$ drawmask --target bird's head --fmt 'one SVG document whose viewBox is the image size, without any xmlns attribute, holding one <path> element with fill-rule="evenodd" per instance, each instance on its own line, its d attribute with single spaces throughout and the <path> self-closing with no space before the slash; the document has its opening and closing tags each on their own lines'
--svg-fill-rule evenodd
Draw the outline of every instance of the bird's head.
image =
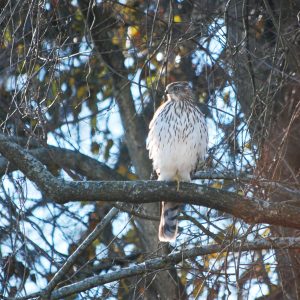
<svg viewBox="0 0 300 300">
<path fill-rule="evenodd" d="M 194 95 L 192 89 L 187 81 L 179 81 L 177 82 L 173 82 L 167 85 L 166 90 L 165 88 L 165 93 L 169 99 L 177 101 L 192 100 L 194 100 Z"/>
</svg>

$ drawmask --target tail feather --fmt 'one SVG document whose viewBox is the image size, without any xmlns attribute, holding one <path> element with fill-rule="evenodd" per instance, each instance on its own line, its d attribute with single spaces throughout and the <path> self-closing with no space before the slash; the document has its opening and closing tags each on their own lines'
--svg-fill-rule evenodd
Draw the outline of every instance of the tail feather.
<svg viewBox="0 0 300 300">
<path fill-rule="evenodd" d="M 178 227 L 178 222 L 179 204 L 175 203 L 167 202 L 162 202 L 162 206 L 161 217 L 159 228 L 159 240 L 161 241 L 168 242 L 173 241 L 176 239 Z"/>
</svg>

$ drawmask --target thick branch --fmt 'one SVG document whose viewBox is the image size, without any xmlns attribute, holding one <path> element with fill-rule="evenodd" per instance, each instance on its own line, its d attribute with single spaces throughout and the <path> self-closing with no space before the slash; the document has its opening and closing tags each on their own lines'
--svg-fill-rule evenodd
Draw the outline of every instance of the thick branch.
<svg viewBox="0 0 300 300">
<path fill-rule="evenodd" d="M 182 183 L 178 192 L 174 183 L 151 181 L 98 181 L 86 181 L 68 182 L 56 178 L 44 167 L 42 163 L 35 158 L 28 152 L 9 140 L 5 135 L 0 134 L 0 152 L 10 161 L 19 167 L 19 169 L 45 193 L 55 201 L 62 204 L 72 201 L 101 201 L 139 203 L 145 203 L 165 201 L 174 202 L 181 202 L 199 205 L 219 210 L 230 214 L 251 223 L 265 223 L 295 228 L 300 228 L 300 208 L 284 203 L 271 203 L 266 201 L 254 199 L 247 199 L 237 194 L 220 189 L 216 189 L 189 183 Z"/>
<path fill-rule="evenodd" d="M 162 201 L 177 202 L 199 205 L 219 210 L 225 212 L 242 219 L 250 223 L 265 223 L 296 228 L 300 228 L 300 221 L 299 216 L 300 212 L 300 208 L 282 203 L 270 203 L 266 201 L 255 199 L 248 199 L 236 194 L 220 189 L 216 189 L 205 186 L 202 186 L 190 183 L 182 183 L 178 192 L 175 183 L 159 182 L 155 181 L 113 182 L 70 182 L 66 185 L 66 191 L 62 190 L 59 193 L 59 198 L 54 199 L 62 204 L 71 201 L 104 201 L 119 202 L 142 203 L 158 202 Z"/>
<path fill-rule="evenodd" d="M 73 150 L 59 148 L 52 146 L 47 146 L 47 148 L 37 148 L 29 151 L 32 155 L 42 162 L 45 165 L 51 168 L 60 167 L 71 169 L 82 175 L 87 177 L 90 179 L 95 180 L 99 179 L 104 180 L 124 180 L 124 178 L 104 164 L 96 160 L 77 151 L 71 151 Z M 10 172 L 16 170 L 18 170 L 18 166 L 13 164 L 8 165 L 8 161 L 4 158 L 0 158 L 0 176 L 4 174 L 8 171 Z"/>
<path fill-rule="evenodd" d="M 134 276 L 146 274 L 153 271 L 168 268 L 181 262 L 186 259 L 197 257 L 214 253 L 229 252 L 234 252 L 269 249 L 280 249 L 284 248 L 295 249 L 300 248 L 300 238 L 267 238 L 250 242 L 222 245 L 215 244 L 202 247 L 196 247 L 186 250 L 177 252 L 161 257 L 147 260 L 141 263 L 102 275 L 99 275 L 87 278 L 81 281 L 65 286 L 54 291 L 51 296 L 51 299 L 58 299 L 93 288 L 93 287 L 100 286 L 107 283 Z M 40 293 L 35 293 L 27 297 L 15 298 L 17 300 L 21 300 L 39 296 Z"/>
<path fill-rule="evenodd" d="M 27 151 L 17 144 L 9 140 L 9 138 L 2 134 L 0 134 L 0 152 L 8 161 L 16 166 L 32 181 L 44 192 L 47 194 L 52 194 L 53 191 L 64 189 L 64 181 L 60 180 L 55 177 L 46 169 L 44 165 Z"/>
</svg>

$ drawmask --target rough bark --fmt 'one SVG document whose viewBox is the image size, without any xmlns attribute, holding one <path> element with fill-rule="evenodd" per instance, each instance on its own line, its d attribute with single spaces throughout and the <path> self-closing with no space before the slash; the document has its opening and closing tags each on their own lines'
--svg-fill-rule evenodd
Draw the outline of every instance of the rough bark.
<svg viewBox="0 0 300 300">
<path fill-rule="evenodd" d="M 234 54 L 232 58 L 235 82 L 237 89 L 237 96 L 244 112 L 248 118 L 252 136 L 260 147 L 261 151 L 260 162 L 257 169 L 257 173 L 262 174 L 270 180 L 275 180 L 281 182 L 287 182 L 292 186 L 299 186 L 299 173 L 300 163 L 299 149 L 300 145 L 299 132 L 300 127 L 299 114 L 299 99 L 300 93 L 299 86 L 300 70 L 299 72 L 300 52 L 299 43 L 297 43 L 296 30 L 298 26 L 297 15 L 300 8 L 299 1 L 282 1 L 264 0 L 260 1 L 229 1 L 226 14 L 228 29 L 228 47 Z M 293 250 L 281 250 L 276 252 L 282 287 L 282 294 L 276 295 L 277 299 L 300 299 L 300 270 L 299 265 L 300 257 L 298 252 Z M 285 200 L 280 188 L 268 188 L 269 201 L 276 204 Z M 289 229 L 278 227 L 272 227 L 272 234 L 280 236 L 289 236 L 297 233 Z"/>
<path fill-rule="evenodd" d="M 152 181 L 75 181 L 71 182 L 56 178 L 44 167 L 44 165 L 23 148 L 11 141 L 4 135 L 0 133 L 0 153 L 14 164 L 48 196 L 59 203 L 63 204 L 72 201 L 100 201 L 134 203 L 150 203 L 163 201 L 176 202 L 182 202 L 192 204 L 201 205 L 225 212 L 251 223 L 266 223 L 295 228 L 300 228 L 300 220 L 298 217 L 300 213 L 300 207 L 282 202 L 273 202 L 255 199 L 248 199 L 237 194 L 220 189 L 211 188 L 206 186 L 202 186 L 191 183 L 181 183 L 179 192 L 175 183 Z M 293 203 L 299 205 L 300 200 Z"/>
<path fill-rule="evenodd" d="M 73 170 L 79 174 L 88 178 L 92 180 L 125 180 L 122 176 L 102 163 L 94 159 L 79 152 L 66 149 L 59 148 L 51 146 L 42 147 L 30 150 L 29 153 L 39 160 L 50 169 L 64 168 Z M 18 170 L 18 166 L 10 163 L 4 158 L 0 156 L 0 175 L 4 176 L 3 175 L 7 172 L 11 172 L 15 170 Z"/>
<path fill-rule="evenodd" d="M 282 249 L 286 248 L 293 249 L 299 249 L 300 245 L 300 238 L 266 238 L 242 243 L 240 242 L 232 244 L 232 243 L 220 245 L 216 244 L 209 245 L 202 247 L 201 246 L 190 249 L 175 252 L 168 255 L 147 260 L 141 263 L 102 275 L 97 275 L 69 285 L 67 285 L 58 289 L 53 292 L 50 299 L 60 299 L 69 295 L 75 294 L 97 286 L 103 285 L 103 284 L 119 280 L 123 278 L 139 275 L 141 276 L 161 269 L 167 269 L 187 259 L 215 253 L 221 253 L 249 251 L 256 251 L 266 249 Z M 44 291 L 36 293 L 23 297 L 13 299 L 15 300 L 25 300 L 43 295 Z M 11 300 L 11 298 L 4 297 L 5 300 Z"/>
</svg>

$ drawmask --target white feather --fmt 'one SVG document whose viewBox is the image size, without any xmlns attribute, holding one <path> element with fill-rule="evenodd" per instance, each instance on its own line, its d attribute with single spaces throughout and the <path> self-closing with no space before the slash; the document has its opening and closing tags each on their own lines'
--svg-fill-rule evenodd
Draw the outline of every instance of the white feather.
<svg viewBox="0 0 300 300">
<path fill-rule="evenodd" d="M 180 181 L 190 181 L 190 174 L 197 167 L 197 163 L 204 159 L 206 153 L 208 137 L 207 136 L 207 128 L 204 117 L 199 108 L 193 104 L 186 102 L 173 100 L 169 100 L 159 107 L 154 116 L 149 126 L 150 129 L 147 140 L 147 148 L 149 151 L 149 156 L 153 161 L 153 166 L 159 176 L 158 180 L 172 181 L 178 176 Z M 190 105 L 192 109 L 182 109 L 182 105 Z"/>
</svg>

